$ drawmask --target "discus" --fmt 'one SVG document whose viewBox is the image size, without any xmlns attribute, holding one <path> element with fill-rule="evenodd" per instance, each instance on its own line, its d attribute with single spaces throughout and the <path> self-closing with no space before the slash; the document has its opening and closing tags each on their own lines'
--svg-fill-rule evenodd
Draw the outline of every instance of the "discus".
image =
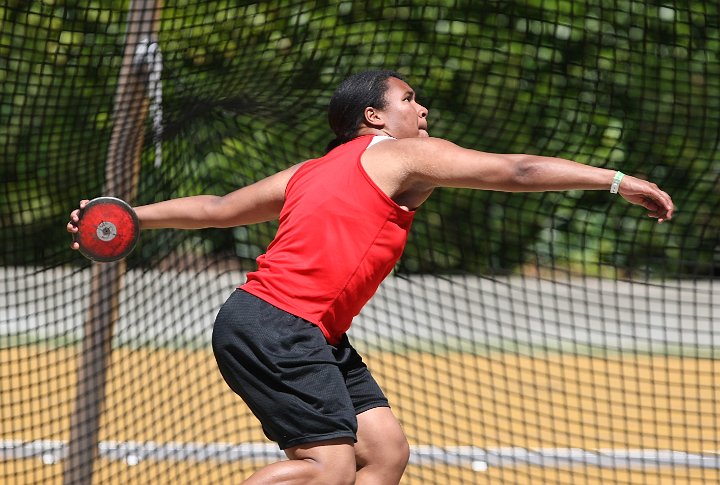
<svg viewBox="0 0 720 485">
<path fill-rule="evenodd" d="M 76 225 L 78 230 L 73 236 L 73 240 L 79 243 L 79 251 L 88 259 L 99 262 L 108 262 L 120 260 L 128 255 L 134 248 L 139 237 L 140 226 L 137 216 L 131 206 L 122 200 L 114 197 L 99 197 L 90 201 L 79 213 L 79 220 Z"/>
</svg>

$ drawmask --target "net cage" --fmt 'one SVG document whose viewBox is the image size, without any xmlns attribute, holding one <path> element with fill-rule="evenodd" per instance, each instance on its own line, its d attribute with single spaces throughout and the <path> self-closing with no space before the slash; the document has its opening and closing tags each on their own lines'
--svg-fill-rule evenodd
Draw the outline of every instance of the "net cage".
<svg viewBox="0 0 720 485">
<path fill-rule="evenodd" d="M 235 483 L 284 455 L 265 436 L 246 406 L 221 380 L 209 344 L 215 313 L 272 239 L 276 222 L 228 229 L 143 231 L 137 249 L 122 263 L 91 263 L 69 247 L 66 220 L 81 198 L 120 196 L 135 205 L 200 193 L 221 195 L 304 160 L 321 156 L 330 137 L 325 110 L 334 87 L 351 72 L 392 68 L 404 74 L 428 110 L 431 134 L 480 151 L 552 155 L 651 179 L 672 195 L 678 210 L 675 219 L 659 226 L 638 208 L 605 191 L 517 193 L 438 189 L 418 212 L 403 258 L 354 322 L 349 335 L 387 395 L 410 443 L 411 456 L 402 484 L 567 483 L 717 483 L 720 479 L 720 163 L 720 19 L 717 2 L 605 0 L 460 1 L 334 1 L 8 0 L 0 6 L 0 366 L 0 481 L 4 483 Z"/>
</svg>

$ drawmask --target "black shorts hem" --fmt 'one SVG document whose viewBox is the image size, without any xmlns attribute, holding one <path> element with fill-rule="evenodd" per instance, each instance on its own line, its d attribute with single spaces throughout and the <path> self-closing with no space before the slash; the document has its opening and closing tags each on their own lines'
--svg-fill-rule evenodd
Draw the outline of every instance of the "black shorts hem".
<svg viewBox="0 0 720 485">
<path fill-rule="evenodd" d="M 285 450 L 302 444 L 315 443 L 344 438 L 348 438 L 354 442 L 358 442 L 355 433 L 343 432 L 337 432 L 335 433 L 330 433 L 326 434 L 305 436 L 284 441 L 278 441 L 278 445 L 281 450 Z"/>
<path fill-rule="evenodd" d="M 319 435 L 305 436 L 281 442 L 278 442 L 278 447 L 282 450 L 303 444 L 325 441 L 343 438 L 349 438 L 356 442 L 357 440 L 356 434 L 344 432 L 338 432 Z M 389 402 L 386 400 L 369 403 L 356 409 L 356 415 L 357 415 L 369 410 L 382 407 L 390 408 Z"/>
<path fill-rule="evenodd" d="M 384 401 L 379 401 L 368 403 L 362 406 L 355 409 L 356 416 L 364 412 L 375 408 L 384 407 L 390 408 L 389 402 L 386 400 L 382 400 Z"/>
</svg>

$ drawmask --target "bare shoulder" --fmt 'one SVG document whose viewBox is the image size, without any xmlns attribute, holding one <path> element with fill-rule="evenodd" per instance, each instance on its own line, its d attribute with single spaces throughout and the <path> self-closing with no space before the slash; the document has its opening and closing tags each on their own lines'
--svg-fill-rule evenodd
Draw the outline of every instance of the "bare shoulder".
<svg viewBox="0 0 720 485">
<path fill-rule="evenodd" d="M 417 138 L 407 138 L 387 141 L 378 143 L 368 149 L 368 153 L 374 153 L 378 156 L 388 156 L 405 159 L 417 159 L 421 160 L 429 158 L 433 155 L 450 150 L 462 150 L 459 146 L 447 140 L 441 138 L 427 137 L 421 137 Z"/>
<path fill-rule="evenodd" d="M 361 160 L 363 167 L 368 175 L 385 193 L 399 204 L 407 207 L 416 208 L 428 197 L 436 185 L 426 175 L 429 171 L 427 167 L 432 163 L 438 163 L 439 157 L 448 155 L 449 150 L 460 149 L 455 144 L 439 138 L 407 138 L 409 139 L 388 140 L 380 142 L 367 149 Z"/>
<path fill-rule="evenodd" d="M 370 166 L 378 166 L 380 170 L 391 170 L 405 177 L 408 183 L 421 183 L 425 181 L 430 182 L 428 175 L 438 171 L 443 171 L 449 165 L 472 156 L 473 150 L 465 149 L 443 138 L 425 137 L 423 138 L 411 138 L 385 141 L 377 144 L 367 150 L 366 154 L 363 158 L 364 166 L 367 159 L 366 169 Z"/>
<path fill-rule="evenodd" d="M 267 181 L 267 183 L 276 185 L 284 191 L 286 186 L 289 181 L 302 165 L 312 160 L 305 160 L 305 161 L 298 163 L 267 177 L 259 182 Z"/>
<path fill-rule="evenodd" d="M 288 178 L 295 174 L 300 167 L 309 162 L 313 160 L 311 158 L 310 160 L 306 160 L 295 164 L 277 173 L 281 175 L 288 177 Z"/>
</svg>

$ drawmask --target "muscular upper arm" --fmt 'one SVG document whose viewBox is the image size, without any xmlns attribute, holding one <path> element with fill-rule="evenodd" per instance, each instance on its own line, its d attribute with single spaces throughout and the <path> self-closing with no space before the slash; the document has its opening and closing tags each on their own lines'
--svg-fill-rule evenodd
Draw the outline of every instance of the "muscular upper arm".
<svg viewBox="0 0 720 485">
<path fill-rule="evenodd" d="M 489 153 L 463 148 L 448 141 L 436 138 L 413 138 L 398 140 L 392 143 L 378 144 L 378 148 L 382 147 L 385 151 L 379 156 L 401 163 L 404 168 L 397 173 L 402 173 L 405 178 L 404 184 L 407 188 L 430 189 L 437 187 L 456 187 L 499 190 L 512 190 L 516 181 L 519 159 L 524 155 L 510 155 Z"/>
<path fill-rule="evenodd" d="M 302 162 L 245 187 L 239 189 L 213 200 L 207 209 L 216 227 L 229 227 L 263 222 L 276 219 L 279 215 L 285 200 L 285 193 L 288 182 L 297 169 L 306 162 Z"/>
</svg>

